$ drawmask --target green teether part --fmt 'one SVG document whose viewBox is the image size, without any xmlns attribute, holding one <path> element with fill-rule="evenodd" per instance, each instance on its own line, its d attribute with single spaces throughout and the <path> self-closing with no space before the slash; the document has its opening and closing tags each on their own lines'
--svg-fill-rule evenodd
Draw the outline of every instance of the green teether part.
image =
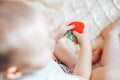
<svg viewBox="0 0 120 80">
<path fill-rule="evenodd" d="M 77 39 L 75 35 L 70 32 L 72 31 L 68 30 L 66 33 L 66 38 L 70 39 L 73 43 L 74 42 L 78 40 Z M 81 49 L 81 45 L 79 41 L 78 44 Z"/>
<path fill-rule="evenodd" d="M 70 30 L 69 29 L 66 33 L 66 37 L 72 41 L 73 42 L 77 40 L 76 36 L 72 34 Z"/>
</svg>

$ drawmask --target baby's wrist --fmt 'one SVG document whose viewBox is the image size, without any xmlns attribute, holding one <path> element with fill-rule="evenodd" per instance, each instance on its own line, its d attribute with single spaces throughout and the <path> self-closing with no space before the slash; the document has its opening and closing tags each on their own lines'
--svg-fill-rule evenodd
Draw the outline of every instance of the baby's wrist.
<svg viewBox="0 0 120 80">
<path fill-rule="evenodd" d="M 91 44 L 90 40 L 83 40 L 82 42 L 81 40 L 81 45 L 84 46 L 90 46 Z"/>
<path fill-rule="evenodd" d="M 91 43 L 89 42 L 91 41 L 87 38 L 80 40 L 81 44 Z"/>
</svg>

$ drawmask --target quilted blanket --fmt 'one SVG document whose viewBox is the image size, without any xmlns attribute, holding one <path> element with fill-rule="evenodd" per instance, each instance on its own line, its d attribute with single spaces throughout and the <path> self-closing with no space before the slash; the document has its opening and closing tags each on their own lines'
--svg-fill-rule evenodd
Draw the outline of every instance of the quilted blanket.
<svg viewBox="0 0 120 80">
<path fill-rule="evenodd" d="M 120 15 L 120 0 L 23 0 L 26 1 L 32 1 L 36 2 L 40 4 L 38 7 L 40 8 L 42 13 L 48 18 L 48 27 L 50 31 L 54 29 L 56 27 L 61 23 L 63 23 L 67 21 L 83 21 L 85 24 L 86 29 L 90 35 L 91 41 L 93 48 L 94 49 L 102 46 L 103 42 L 102 38 L 100 37 L 100 33 L 101 31 L 104 27 L 109 25 L 109 24 L 114 22 Z M 78 47 L 77 49 L 78 46 L 74 45 L 71 41 L 65 38 L 61 40 L 63 41 L 62 42 L 66 44 L 66 46 L 73 50 L 73 51 L 77 51 Z"/>
</svg>

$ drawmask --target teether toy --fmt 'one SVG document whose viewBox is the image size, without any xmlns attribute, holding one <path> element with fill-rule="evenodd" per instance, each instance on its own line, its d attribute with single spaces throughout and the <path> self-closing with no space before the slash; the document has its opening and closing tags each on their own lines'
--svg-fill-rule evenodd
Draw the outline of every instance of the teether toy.
<svg viewBox="0 0 120 80">
<path fill-rule="evenodd" d="M 79 43 L 76 37 L 73 33 L 73 31 L 77 31 L 79 33 L 83 33 L 84 27 L 84 23 L 83 22 L 75 21 L 70 23 L 69 22 L 68 26 L 74 25 L 75 27 L 72 29 L 67 31 L 66 33 L 66 37 L 76 44 L 78 44 L 81 48 L 80 41 Z"/>
</svg>

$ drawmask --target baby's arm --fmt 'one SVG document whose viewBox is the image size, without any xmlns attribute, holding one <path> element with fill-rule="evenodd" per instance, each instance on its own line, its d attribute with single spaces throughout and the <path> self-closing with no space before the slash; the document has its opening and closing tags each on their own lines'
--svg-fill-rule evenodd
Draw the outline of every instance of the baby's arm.
<svg viewBox="0 0 120 80">
<path fill-rule="evenodd" d="M 77 63 L 74 70 L 74 74 L 85 79 L 85 80 L 89 80 L 91 73 L 92 61 L 91 57 L 92 59 L 92 51 L 90 41 L 86 33 L 84 33 L 80 34 L 74 31 L 74 34 L 81 43 L 82 46 L 80 52 Z"/>
<path fill-rule="evenodd" d="M 69 49 L 60 41 L 58 41 L 55 48 L 55 54 L 54 52 L 55 57 L 63 63 L 69 68 L 70 72 L 73 72 L 77 59 L 77 55 L 74 53 L 73 52 L 73 51 Z"/>
<path fill-rule="evenodd" d="M 69 69 L 71 73 L 72 71 L 72 74 L 75 67 L 78 57 L 78 55 L 77 55 L 71 50 L 67 48 L 65 44 L 63 44 L 60 40 L 58 41 L 57 42 L 55 49 L 54 55 L 55 61 L 57 59 L 58 60 L 65 64 Z M 93 52 L 92 55 L 92 62 L 93 64 L 97 63 L 100 59 L 101 58 L 102 50 L 101 48 L 98 48 L 92 51 Z"/>
<path fill-rule="evenodd" d="M 51 50 L 55 50 L 55 46 L 57 41 L 65 36 L 66 32 L 69 30 L 74 28 L 74 26 L 69 26 L 69 27 L 64 24 L 60 24 L 62 25 L 59 25 L 56 29 L 51 32 L 50 33 L 50 45 L 52 45 L 51 48 Z"/>
</svg>

